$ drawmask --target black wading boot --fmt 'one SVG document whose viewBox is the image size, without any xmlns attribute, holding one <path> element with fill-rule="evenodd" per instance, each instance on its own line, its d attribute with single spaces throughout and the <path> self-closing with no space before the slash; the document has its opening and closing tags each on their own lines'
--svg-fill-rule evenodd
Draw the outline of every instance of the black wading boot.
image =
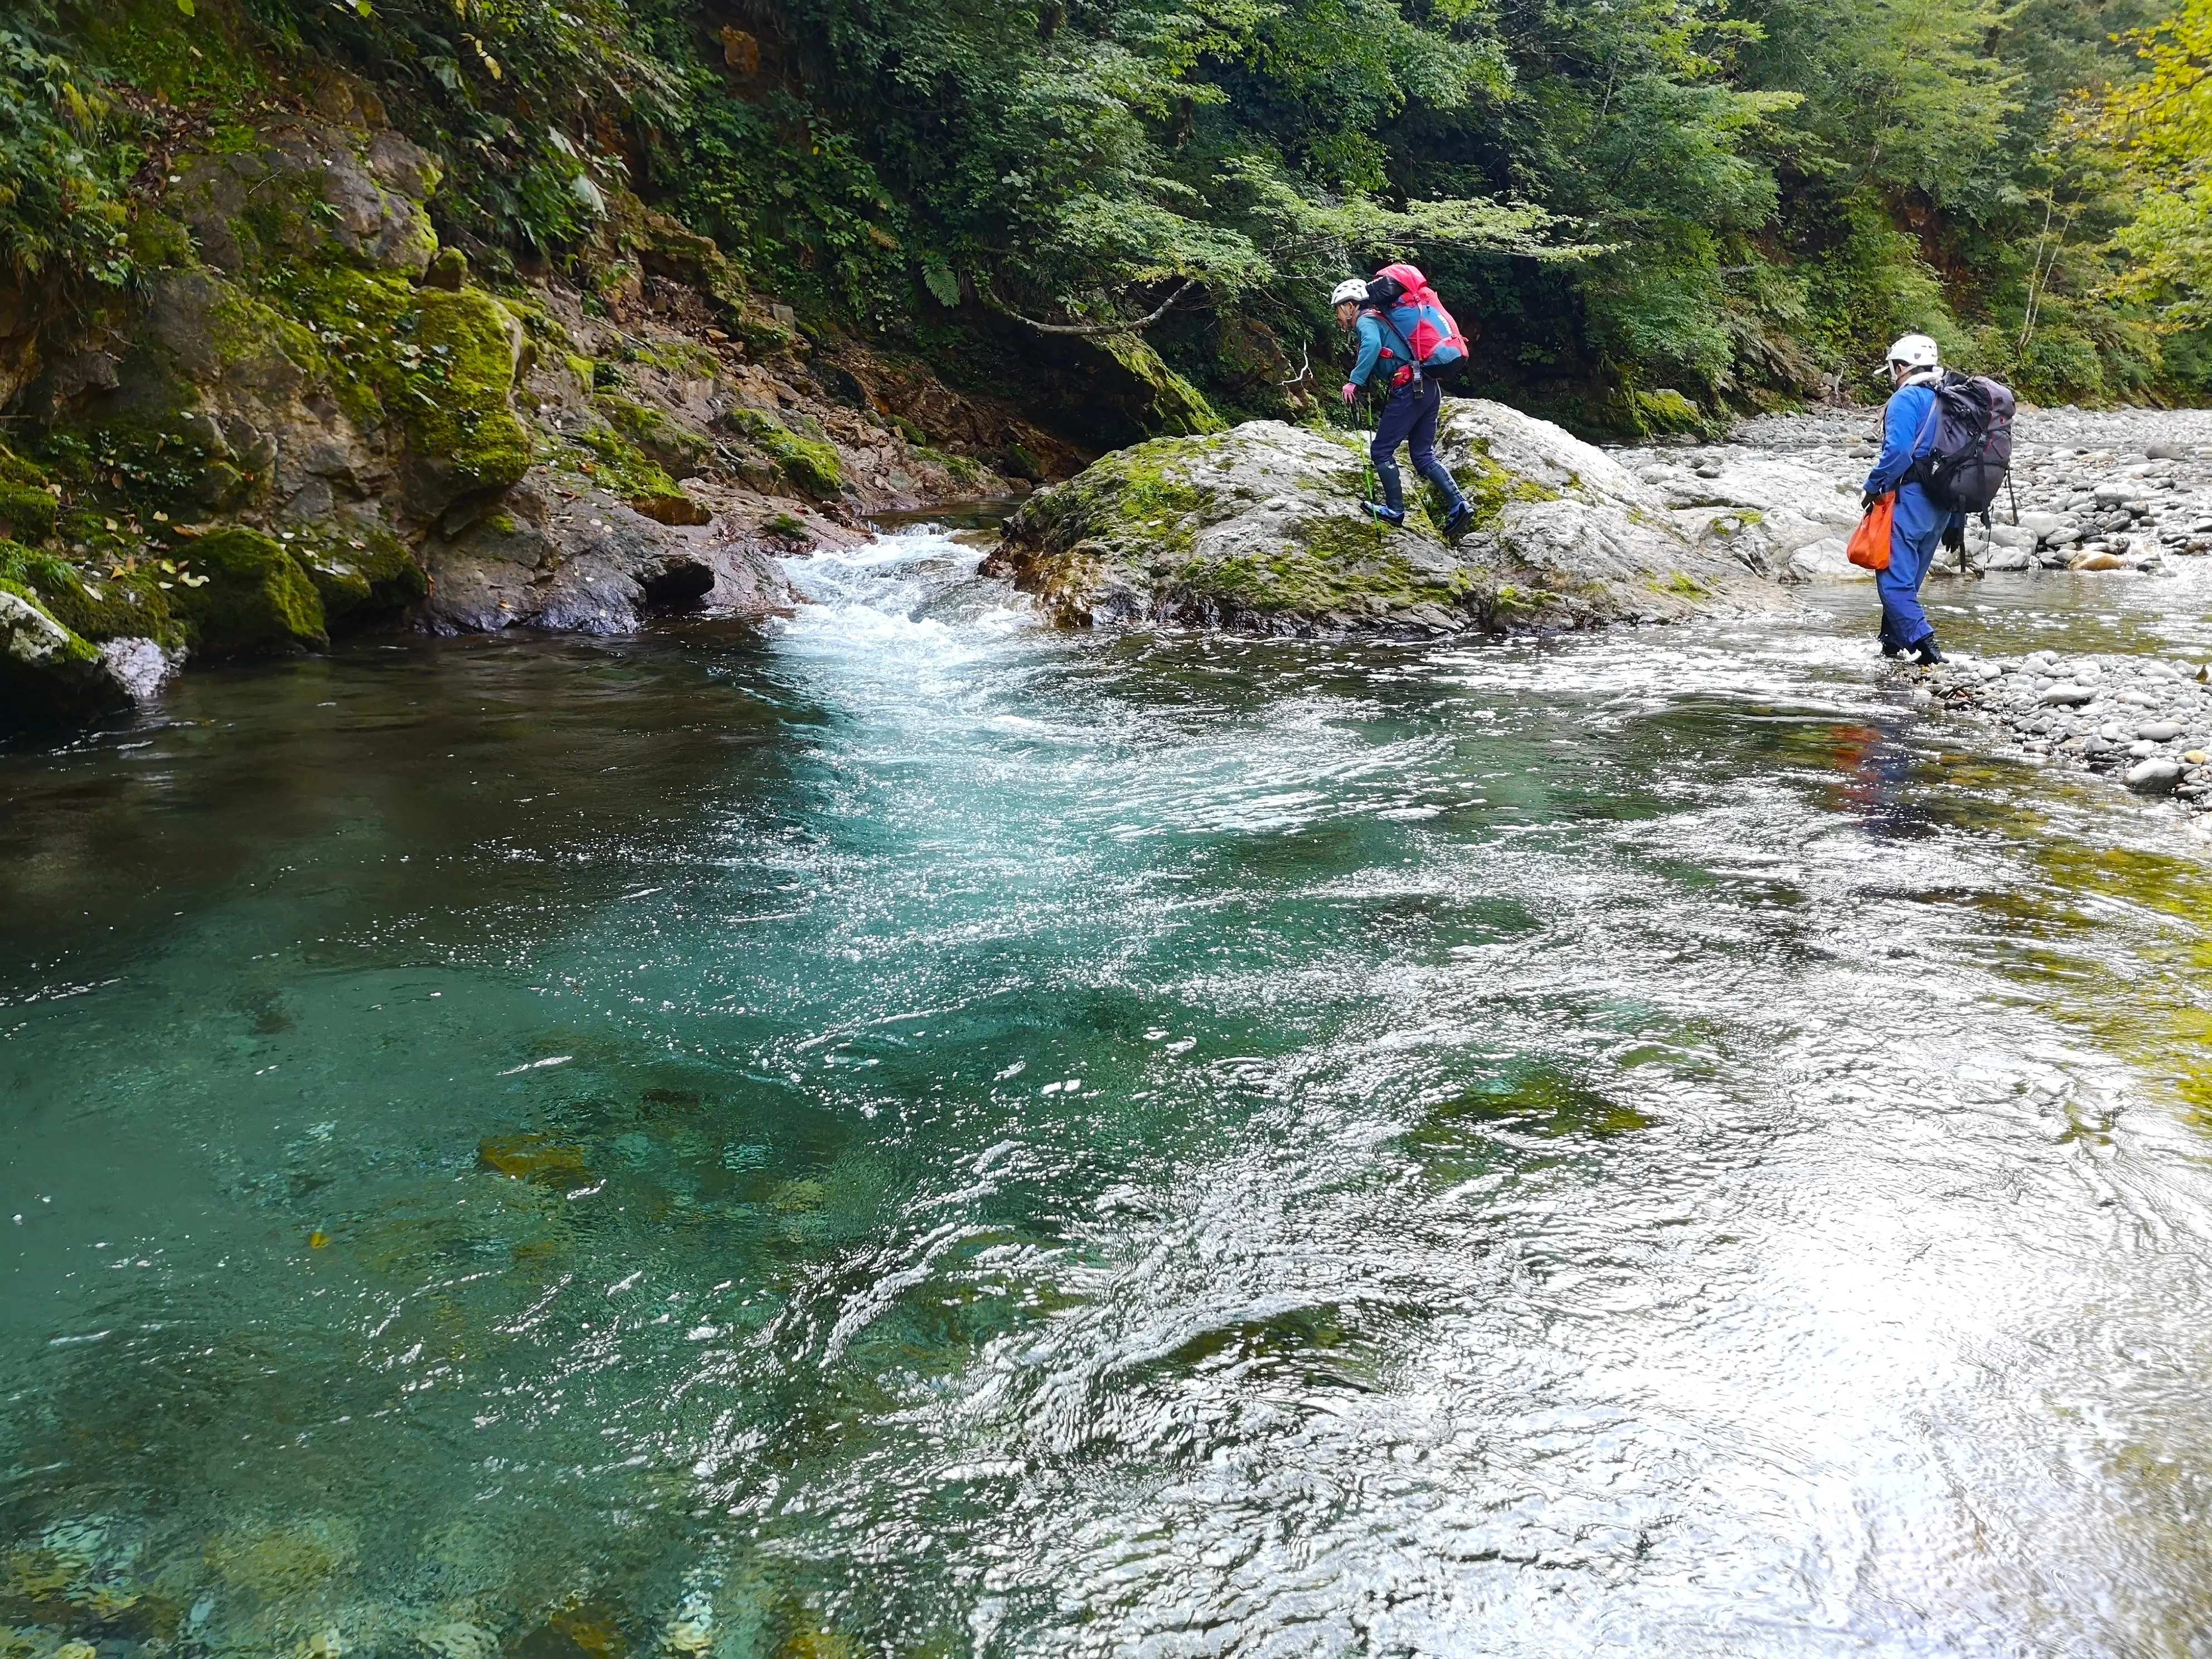
<svg viewBox="0 0 2212 1659">
<path fill-rule="evenodd" d="M 1938 647 L 1935 635 L 1931 633 L 1922 639 L 1912 649 L 1912 661 L 1922 666 L 1931 666 L 1942 664 L 1946 659 Z"/>
<path fill-rule="evenodd" d="M 1393 526 L 1402 526 L 1406 518 L 1401 477 L 1394 465 L 1385 465 L 1378 464 L 1376 471 L 1382 498 L 1381 501 L 1369 501 L 1364 504 L 1367 511 L 1378 520 Z"/>
</svg>

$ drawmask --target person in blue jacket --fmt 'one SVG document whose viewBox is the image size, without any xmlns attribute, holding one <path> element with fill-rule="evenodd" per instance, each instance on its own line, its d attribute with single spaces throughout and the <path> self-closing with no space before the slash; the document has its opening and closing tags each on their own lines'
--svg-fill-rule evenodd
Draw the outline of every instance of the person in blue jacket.
<svg viewBox="0 0 2212 1659">
<path fill-rule="evenodd" d="M 1395 455 L 1399 444 L 1407 443 L 1414 469 L 1440 491 L 1449 510 L 1442 531 L 1449 538 L 1457 538 L 1473 520 L 1472 510 L 1449 471 L 1435 453 L 1443 387 L 1432 379 L 1414 379 L 1406 361 L 1415 318 L 1408 307 L 1389 317 L 1366 305 L 1366 283 L 1356 277 L 1339 283 L 1332 297 L 1340 325 L 1355 331 L 1358 356 L 1342 391 L 1345 404 L 1352 406 L 1379 366 L 1385 366 L 1388 392 L 1370 449 L 1383 496 L 1382 503 L 1369 503 L 1369 511 L 1385 523 L 1401 526 L 1405 519 L 1401 476 Z"/>
<path fill-rule="evenodd" d="M 1930 453 L 1936 442 L 1939 418 L 1934 388 L 1942 374 L 1937 343 L 1925 335 L 1908 334 L 1891 346 L 1887 363 L 1893 391 L 1884 411 L 1883 446 L 1863 487 L 1866 504 L 1894 489 L 1896 496 L 1888 568 L 1875 574 L 1882 611 L 1881 641 L 1885 655 L 1905 655 L 1924 666 L 1944 661 L 1918 594 L 1940 546 L 1963 547 L 1964 516 L 1937 508 L 1919 483 L 1904 481 L 1915 462 Z"/>
</svg>

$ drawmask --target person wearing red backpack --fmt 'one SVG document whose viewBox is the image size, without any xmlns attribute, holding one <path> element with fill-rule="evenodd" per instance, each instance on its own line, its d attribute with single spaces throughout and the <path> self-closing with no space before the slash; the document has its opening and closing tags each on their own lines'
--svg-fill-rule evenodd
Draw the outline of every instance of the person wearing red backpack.
<svg viewBox="0 0 2212 1659">
<path fill-rule="evenodd" d="M 1341 395 L 1349 408 L 1378 372 L 1389 389 L 1370 448 L 1384 500 L 1366 504 L 1370 514 L 1388 525 L 1403 525 L 1406 514 L 1395 450 L 1407 443 L 1415 471 L 1438 489 L 1449 507 L 1443 533 L 1455 538 L 1472 524 L 1473 510 L 1435 449 L 1443 381 L 1465 368 L 1467 341 L 1417 268 L 1401 264 L 1385 266 L 1370 283 L 1352 278 L 1339 284 L 1332 297 L 1340 325 L 1355 334 L 1358 355 Z"/>
</svg>

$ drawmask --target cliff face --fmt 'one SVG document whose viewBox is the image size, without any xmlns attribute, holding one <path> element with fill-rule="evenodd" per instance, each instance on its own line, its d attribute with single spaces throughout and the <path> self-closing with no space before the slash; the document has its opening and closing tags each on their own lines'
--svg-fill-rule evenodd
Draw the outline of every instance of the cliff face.
<svg viewBox="0 0 2212 1659">
<path fill-rule="evenodd" d="M 846 341 L 809 339 L 788 309 L 749 290 L 713 243 L 626 195 L 611 202 L 598 242 L 562 274 L 483 283 L 457 250 L 441 248 L 428 210 L 443 180 L 441 159 L 392 129 L 367 88 L 326 73 L 262 102 L 249 122 L 221 123 L 156 104 L 146 116 L 162 137 L 135 185 L 126 234 L 135 281 L 100 306 L 72 312 L 19 276 L 0 306 L 0 392 L 9 415 L 0 453 L 0 726 L 73 722 L 151 695 L 183 661 L 323 648 L 333 633 L 381 621 L 455 632 L 514 627 L 621 631 L 657 608 L 704 605 L 758 616 L 790 602 L 776 556 L 854 535 L 865 513 L 1011 491 L 1081 459 L 1001 400 L 954 392 L 922 365 Z"/>
</svg>

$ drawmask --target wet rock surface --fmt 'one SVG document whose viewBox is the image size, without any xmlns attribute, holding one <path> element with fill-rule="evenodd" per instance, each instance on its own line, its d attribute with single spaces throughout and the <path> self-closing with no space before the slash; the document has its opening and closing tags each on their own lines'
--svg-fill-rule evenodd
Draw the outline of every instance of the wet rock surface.
<svg viewBox="0 0 2212 1659">
<path fill-rule="evenodd" d="M 1749 589 L 1745 566 L 1725 549 L 1699 545 L 1676 526 L 1663 500 L 1605 453 L 1557 427 L 1484 399 L 1448 400 L 1438 447 L 1474 507 L 1474 528 L 1454 543 L 1440 535 L 1441 502 L 1409 495 L 1407 525 L 1386 526 L 1368 514 L 1364 442 L 1355 434 L 1261 421 L 1215 434 L 1158 440 L 1107 456 L 1073 481 L 1040 493 L 1012 520 L 988 568 L 1038 595 L 1054 620 L 1069 626 L 1172 625 L 1273 633 L 1553 629 L 1686 616 Z"/>
<path fill-rule="evenodd" d="M 789 609 L 793 597 L 771 560 L 788 545 L 750 532 L 741 514 L 718 518 L 702 510 L 702 525 L 667 526 L 580 477 L 548 474 L 508 491 L 496 509 L 449 536 L 434 538 L 423 550 L 434 586 L 421 613 L 430 629 L 443 633 L 487 632 L 515 626 L 605 635 L 633 630 L 653 611 L 696 606 L 754 617 Z"/>
<path fill-rule="evenodd" d="M 130 706 L 130 688 L 97 650 L 48 615 L 23 593 L 0 586 L 0 697 L 15 718 L 33 727 L 69 724 L 92 719 Z"/>
</svg>

